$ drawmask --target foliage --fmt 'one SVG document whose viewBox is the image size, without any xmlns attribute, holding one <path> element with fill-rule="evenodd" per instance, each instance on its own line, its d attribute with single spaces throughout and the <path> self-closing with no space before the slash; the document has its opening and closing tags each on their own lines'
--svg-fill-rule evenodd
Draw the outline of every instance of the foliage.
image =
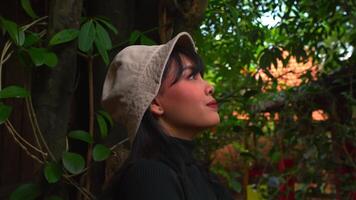
<svg viewBox="0 0 356 200">
<path fill-rule="evenodd" d="M 25 11 L 34 20 L 28 24 L 21 26 L 13 21 L 0 17 L 0 26 L 3 30 L 7 39 L 2 51 L 0 74 L 5 63 L 11 56 L 16 56 L 25 66 L 29 66 L 32 69 L 36 67 L 46 67 L 55 68 L 58 62 L 57 56 L 53 49 L 59 46 L 68 43 L 77 43 L 78 55 L 82 56 L 88 60 L 88 67 L 92 67 L 93 58 L 99 55 L 105 64 L 109 64 L 108 52 L 121 44 L 112 46 L 112 41 L 108 31 L 118 34 L 117 29 L 113 26 L 109 20 L 103 17 L 89 17 L 83 18 L 82 23 L 79 29 L 64 29 L 50 36 L 43 33 L 41 27 L 36 27 L 38 23 L 43 21 L 48 17 L 43 17 L 39 18 L 34 12 L 28 0 L 22 0 L 21 4 Z M 41 131 L 38 126 L 37 119 L 32 107 L 31 94 L 26 88 L 15 85 L 11 85 L 1 89 L 1 79 L 0 82 L 0 124 L 4 124 L 20 147 L 27 152 L 30 156 L 43 165 L 43 175 L 48 184 L 54 184 L 59 182 L 63 182 L 71 185 L 76 188 L 87 198 L 95 198 L 90 192 L 81 189 L 72 177 L 81 175 L 87 173 L 88 169 L 92 167 L 93 161 L 97 162 L 104 161 L 109 157 L 113 148 L 109 148 L 102 144 L 100 144 L 98 139 L 94 140 L 93 130 L 88 132 L 83 130 L 73 130 L 68 133 L 68 139 L 82 142 L 88 146 L 88 155 L 91 155 L 89 159 L 85 159 L 83 155 L 79 153 L 70 151 L 71 147 L 63 150 L 61 161 L 57 161 L 51 154 L 51 150 L 48 147 L 43 149 L 39 144 L 31 144 L 19 135 L 10 122 L 10 116 L 13 109 L 11 106 L 4 104 L 1 100 L 12 98 L 25 98 L 32 126 L 34 137 L 41 139 L 41 143 L 46 147 L 48 142 L 43 139 Z M 48 196 L 47 192 L 43 191 L 41 186 L 36 183 L 25 183 L 17 188 L 11 195 L 10 199 L 35 199 L 40 196 L 45 195 L 47 199 L 63 199 L 59 196 Z M 95 116 L 96 121 L 99 128 L 100 141 L 102 141 L 108 136 L 108 131 L 113 124 L 111 117 L 104 110 L 97 110 Z M 138 43 L 149 45 L 154 44 L 154 41 L 149 38 L 143 33 L 138 31 L 134 31 L 125 43 L 133 44 Z M 39 152 L 43 157 L 38 157 L 35 152 Z M 90 147 L 95 144 L 94 148 Z"/>
<path fill-rule="evenodd" d="M 341 169 L 351 172 L 356 169 L 355 158 L 350 154 L 355 146 L 355 124 L 351 116 L 345 121 L 336 121 L 334 115 L 346 115 L 346 113 L 337 113 L 336 99 L 344 99 L 340 93 L 337 84 L 353 89 L 355 74 L 346 74 L 333 79 L 334 89 L 329 83 L 319 84 L 326 77 L 341 69 L 355 66 L 355 28 L 356 6 L 354 2 L 341 0 L 333 1 L 320 0 L 316 1 L 271 0 L 261 1 L 248 0 L 244 1 L 213 0 L 209 3 L 203 23 L 196 35 L 198 50 L 208 69 L 206 76 L 215 86 L 216 95 L 220 104 L 221 124 L 217 130 L 210 131 L 201 136 L 199 143 L 204 149 L 196 153 L 208 160 L 214 150 L 236 140 L 249 151 L 249 155 L 241 155 L 237 162 L 241 167 L 234 170 L 242 174 L 252 173 L 255 166 L 262 166 L 262 173 L 255 178 L 250 176 L 250 184 L 269 184 L 268 199 L 281 195 L 279 187 L 274 187 L 268 181 L 277 178 L 279 186 L 286 182 L 286 177 L 295 177 L 300 185 L 305 185 L 296 193 L 303 196 L 325 193 L 323 187 L 329 183 L 331 177 Z M 278 63 L 282 63 L 285 68 L 293 56 L 299 62 L 304 63 L 310 60 L 320 67 L 315 81 L 308 71 L 302 78 L 302 85 L 281 91 L 277 89 L 280 80 L 269 72 L 273 68 L 277 68 Z M 261 138 L 269 138 L 274 146 L 265 157 L 257 140 Z M 311 116 L 312 110 L 323 109 L 330 118 L 323 122 L 314 121 Z M 349 98 L 345 103 L 349 109 L 355 108 L 355 93 L 350 89 L 344 91 Z M 351 194 L 341 188 L 352 182 L 352 178 L 348 177 L 336 186 L 339 195 Z M 294 160 L 293 168 L 279 169 L 286 159 Z M 317 94 L 335 103 L 322 103 L 313 100 Z M 277 110 L 263 110 L 270 104 L 282 103 Z M 268 76 L 270 81 L 264 81 L 258 75 L 262 72 Z M 252 157 L 253 162 L 246 172 L 246 162 L 250 162 Z M 311 183 L 315 184 L 315 190 L 308 187 Z M 278 115 L 280 120 L 272 119 Z M 266 23 L 266 18 L 273 22 Z M 283 52 L 289 52 L 287 57 Z M 332 184 L 337 184 L 335 178 Z M 270 117 L 266 118 L 266 111 Z"/>
<path fill-rule="evenodd" d="M 11 200 L 17 200 L 28 199 L 32 200 L 36 199 L 40 196 L 41 190 L 39 186 L 35 184 L 31 183 L 26 183 L 28 184 L 24 184 L 19 187 L 11 194 L 10 199 Z"/>
</svg>

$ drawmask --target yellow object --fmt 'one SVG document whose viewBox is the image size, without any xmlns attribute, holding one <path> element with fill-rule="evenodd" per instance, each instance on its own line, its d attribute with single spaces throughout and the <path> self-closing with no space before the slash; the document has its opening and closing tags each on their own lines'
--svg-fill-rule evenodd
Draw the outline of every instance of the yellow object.
<svg viewBox="0 0 356 200">
<path fill-rule="evenodd" d="M 247 200 L 263 200 L 262 194 L 261 191 L 265 190 L 267 188 L 266 185 L 260 185 L 258 190 L 257 188 L 256 190 L 255 186 L 251 185 L 248 185 L 247 188 Z"/>
</svg>

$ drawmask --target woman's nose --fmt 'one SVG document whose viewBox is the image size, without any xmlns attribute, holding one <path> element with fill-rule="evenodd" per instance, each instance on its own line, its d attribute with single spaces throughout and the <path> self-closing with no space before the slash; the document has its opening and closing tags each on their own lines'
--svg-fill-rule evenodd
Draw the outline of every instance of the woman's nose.
<svg viewBox="0 0 356 200">
<path fill-rule="evenodd" d="M 207 83 L 206 92 L 207 95 L 213 95 L 214 93 L 214 88 L 211 84 Z"/>
</svg>

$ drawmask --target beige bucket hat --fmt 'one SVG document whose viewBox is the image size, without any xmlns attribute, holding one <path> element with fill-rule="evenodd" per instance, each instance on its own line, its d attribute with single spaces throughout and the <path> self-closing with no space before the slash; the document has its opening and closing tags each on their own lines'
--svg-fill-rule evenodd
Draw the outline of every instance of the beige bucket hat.
<svg viewBox="0 0 356 200">
<path fill-rule="evenodd" d="M 129 138 L 132 144 L 143 116 L 149 106 L 158 93 L 161 83 L 161 81 L 165 66 L 172 51 L 175 46 L 180 46 L 184 48 L 190 48 L 195 51 L 195 45 L 191 36 L 186 32 L 181 32 L 165 44 L 149 46 L 143 45 L 138 45 L 128 46 L 117 54 L 110 65 L 104 83 L 102 95 L 102 105 L 107 112 L 111 115 L 114 120 L 126 128 Z"/>
</svg>

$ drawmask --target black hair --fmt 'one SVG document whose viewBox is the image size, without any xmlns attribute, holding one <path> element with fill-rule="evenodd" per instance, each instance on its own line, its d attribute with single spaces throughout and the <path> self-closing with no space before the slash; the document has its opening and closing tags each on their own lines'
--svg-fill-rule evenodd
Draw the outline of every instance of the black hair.
<svg viewBox="0 0 356 200">
<path fill-rule="evenodd" d="M 115 196 L 115 189 L 120 182 L 121 177 L 126 169 L 134 162 L 140 159 L 150 159 L 163 161 L 176 171 L 181 180 L 183 188 L 187 196 L 189 196 L 188 192 L 184 188 L 184 177 L 186 177 L 185 167 L 183 161 L 178 152 L 174 152 L 173 143 L 172 138 L 167 135 L 151 112 L 148 107 L 145 112 L 131 147 L 130 153 L 128 157 L 117 172 L 115 174 L 107 190 L 104 194 L 104 198 Z M 167 81 L 167 74 L 172 70 L 173 62 L 175 62 L 178 66 L 175 70 L 174 80 L 170 85 L 177 83 L 181 77 L 184 70 L 184 66 L 182 62 L 181 55 L 182 54 L 188 57 L 195 64 L 190 75 L 195 75 L 199 72 L 203 77 L 204 71 L 204 66 L 202 61 L 198 54 L 192 49 L 188 49 L 176 46 L 171 53 L 162 76 L 162 82 Z"/>
<path fill-rule="evenodd" d="M 182 75 L 184 68 L 180 54 L 182 54 L 188 57 L 194 64 L 194 66 L 190 75 L 190 76 L 194 76 L 199 73 L 200 73 L 203 78 L 204 74 L 205 67 L 200 57 L 194 50 L 180 47 L 181 46 L 176 46 L 173 50 L 170 56 L 166 65 L 165 70 L 162 77 L 162 82 L 166 80 L 169 71 L 172 70 L 172 63 L 175 62 L 178 66 L 179 67 L 175 70 L 175 74 L 174 81 L 169 85 L 172 85 L 179 81 L 179 80 Z"/>
</svg>

